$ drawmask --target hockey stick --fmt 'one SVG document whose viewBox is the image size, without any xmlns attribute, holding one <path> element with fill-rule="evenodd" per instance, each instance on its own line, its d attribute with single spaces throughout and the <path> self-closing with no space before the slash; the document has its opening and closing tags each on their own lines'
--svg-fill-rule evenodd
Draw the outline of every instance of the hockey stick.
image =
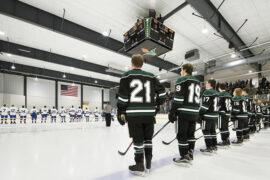
<svg viewBox="0 0 270 180">
<path fill-rule="evenodd" d="M 118 151 L 119 154 L 123 156 L 127 153 L 133 143 L 133 140 L 129 145 L 128 147 L 124 152 Z M 169 120 L 164 126 L 163 124 L 163 127 L 158 130 L 153 136 L 152 138 L 153 138 L 163 130 L 170 122 Z"/>
<path fill-rule="evenodd" d="M 162 141 L 163 144 L 168 145 L 172 143 L 173 141 L 177 139 L 177 137 L 174 138 L 174 139 L 168 142 Z M 195 132 L 201 129 L 201 127 L 197 129 L 196 128 Z"/>
</svg>

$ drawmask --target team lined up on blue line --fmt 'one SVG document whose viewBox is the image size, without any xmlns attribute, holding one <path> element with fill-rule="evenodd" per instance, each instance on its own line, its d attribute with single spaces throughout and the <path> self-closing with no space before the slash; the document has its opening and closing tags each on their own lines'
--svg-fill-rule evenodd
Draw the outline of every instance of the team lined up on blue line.
<svg viewBox="0 0 270 180">
<path fill-rule="evenodd" d="M 64 123 L 66 123 L 66 120 L 69 116 L 69 122 L 82 122 L 84 117 L 87 123 L 88 122 L 92 121 L 93 118 L 96 122 L 100 119 L 102 119 L 102 121 L 105 121 L 105 115 L 102 111 L 101 113 L 97 107 L 96 107 L 94 112 L 90 112 L 90 111 L 86 106 L 85 110 L 81 109 L 79 106 L 76 110 L 73 105 L 70 109 L 65 109 L 62 105 L 61 109 L 58 110 L 54 107 L 50 109 L 45 106 L 42 109 L 38 110 L 35 106 L 29 111 L 24 105 L 20 108 L 18 108 L 13 105 L 9 108 L 5 104 L 1 107 L 0 111 L 1 115 L 1 124 L 8 124 L 8 120 L 10 120 L 10 124 L 16 124 L 17 115 L 19 116 L 20 122 L 20 123 L 24 123 L 26 124 L 28 118 L 27 117 L 28 113 L 31 117 L 32 123 L 37 123 L 38 115 L 42 115 L 40 119 L 41 123 L 46 123 L 48 117 L 50 117 L 51 121 L 51 123 L 56 123 L 57 117 L 60 117 L 61 121 L 59 122 Z M 115 115 L 113 111 L 112 111 L 111 115 L 111 119 L 114 120 Z M 94 116 L 92 119 L 91 116 Z"/>
</svg>

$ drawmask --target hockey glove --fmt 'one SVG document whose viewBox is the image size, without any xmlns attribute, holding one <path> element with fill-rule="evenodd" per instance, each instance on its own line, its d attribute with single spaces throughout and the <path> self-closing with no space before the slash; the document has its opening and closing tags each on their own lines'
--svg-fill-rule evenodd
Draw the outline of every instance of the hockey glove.
<svg viewBox="0 0 270 180">
<path fill-rule="evenodd" d="M 169 111 L 169 121 L 172 123 L 174 123 L 175 120 L 176 122 L 177 118 L 177 114 L 175 112 L 171 111 L 170 113 Z"/>
<path fill-rule="evenodd" d="M 124 113 L 118 110 L 117 115 L 118 123 L 119 121 L 120 125 L 125 125 L 126 121 L 126 118 Z"/>
</svg>

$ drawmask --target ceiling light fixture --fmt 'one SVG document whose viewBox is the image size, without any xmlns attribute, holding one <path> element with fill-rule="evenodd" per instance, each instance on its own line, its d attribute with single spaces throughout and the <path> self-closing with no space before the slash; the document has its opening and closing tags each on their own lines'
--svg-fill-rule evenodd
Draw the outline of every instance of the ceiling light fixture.
<svg viewBox="0 0 270 180">
<path fill-rule="evenodd" d="M 204 28 L 200 31 L 204 34 L 207 34 L 208 33 L 208 29 L 207 28 Z"/>
<path fill-rule="evenodd" d="M 252 73 L 254 71 L 250 70 L 249 69 L 249 73 Z"/>
<path fill-rule="evenodd" d="M 96 81 L 95 79 L 95 83 L 98 83 L 97 79 Z"/>
<path fill-rule="evenodd" d="M 75 86 L 75 83 L 73 81 L 72 86 Z"/>
<path fill-rule="evenodd" d="M 11 69 L 15 70 L 16 68 L 14 62 L 11 67 Z"/>
<path fill-rule="evenodd" d="M 109 33 L 105 31 L 101 34 L 104 36 L 108 36 L 109 34 Z"/>
<path fill-rule="evenodd" d="M 13 56 L 9 53 L 7 53 L 5 54 L 9 57 Z"/>
<path fill-rule="evenodd" d="M 36 75 L 35 80 L 36 81 L 38 81 L 38 77 Z"/>
<path fill-rule="evenodd" d="M 66 78 L 66 74 L 64 72 L 63 77 L 64 78 Z"/>
<path fill-rule="evenodd" d="M 1 31 L 0 30 L 0 35 L 3 36 L 5 35 L 5 32 Z"/>
</svg>

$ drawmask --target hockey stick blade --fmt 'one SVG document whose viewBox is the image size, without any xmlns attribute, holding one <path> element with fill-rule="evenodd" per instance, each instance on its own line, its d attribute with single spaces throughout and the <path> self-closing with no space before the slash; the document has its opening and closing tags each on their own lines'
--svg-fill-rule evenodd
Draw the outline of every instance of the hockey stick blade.
<svg viewBox="0 0 270 180">
<path fill-rule="evenodd" d="M 118 151 L 119 154 L 123 156 L 127 153 L 125 152 Z"/>
<path fill-rule="evenodd" d="M 164 145 L 168 145 L 171 144 L 175 139 L 176 141 L 176 136 L 174 139 L 169 142 L 162 141 L 162 142 Z M 195 132 L 201 129 L 201 127 L 197 129 L 196 128 Z"/>
</svg>

